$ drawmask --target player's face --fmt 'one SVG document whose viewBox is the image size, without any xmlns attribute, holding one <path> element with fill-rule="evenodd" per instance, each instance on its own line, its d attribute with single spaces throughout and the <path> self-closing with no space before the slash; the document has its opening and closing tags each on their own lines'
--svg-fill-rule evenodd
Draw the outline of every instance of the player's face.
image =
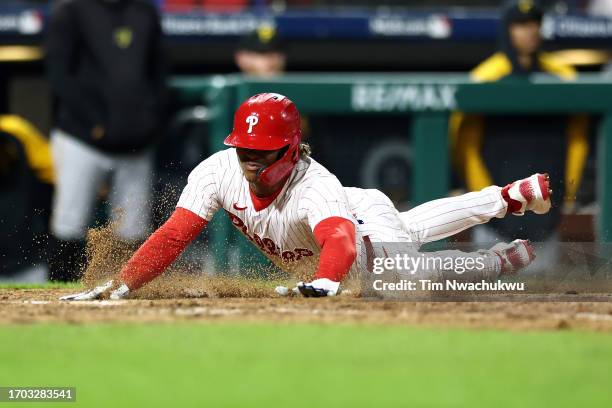
<svg viewBox="0 0 612 408">
<path fill-rule="evenodd" d="M 280 150 L 256 150 L 240 148 L 236 149 L 242 171 L 248 182 L 253 183 L 257 182 L 258 173 L 264 168 L 274 163 L 278 158 Z"/>
<path fill-rule="evenodd" d="M 530 55 L 536 52 L 539 48 L 541 44 L 541 31 L 540 33 L 541 26 L 538 21 L 526 21 L 528 22 L 516 23 L 511 24 L 509 28 L 511 41 L 513 46 L 519 54 L 525 54 Z"/>
<path fill-rule="evenodd" d="M 242 50 L 237 52 L 235 55 L 235 60 L 241 71 L 246 74 L 251 75 L 266 77 L 277 75 L 283 72 L 285 68 L 285 64 L 286 60 L 284 54 L 277 52 L 258 53 L 256 52 Z"/>
</svg>

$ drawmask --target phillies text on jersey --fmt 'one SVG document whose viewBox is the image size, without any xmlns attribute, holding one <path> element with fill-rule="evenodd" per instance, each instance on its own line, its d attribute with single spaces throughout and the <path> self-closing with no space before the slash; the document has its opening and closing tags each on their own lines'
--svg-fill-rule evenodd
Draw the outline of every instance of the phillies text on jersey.
<svg viewBox="0 0 612 408">
<path fill-rule="evenodd" d="M 320 248 L 313 234 L 314 227 L 321 221 L 330 217 L 341 217 L 358 223 L 353 215 L 344 189 L 337 178 L 312 158 L 304 157 L 300 159 L 278 196 L 269 206 L 259 211 L 254 210 L 249 191 L 249 185 L 242 172 L 235 150 L 231 148 L 217 153 L 205 160 L 192 171 L 177 206 L 187 209 L 210 221 L 217 210 L 225 210 L 235 227 L 273 262 L 282 269 L 296 276 L 309 276 L 316 270 L 320 253 Z M 357 237 L 359 247 L 361 240 Z M 352 269 L 358 268 L 355 264 Z"/>
</svg>

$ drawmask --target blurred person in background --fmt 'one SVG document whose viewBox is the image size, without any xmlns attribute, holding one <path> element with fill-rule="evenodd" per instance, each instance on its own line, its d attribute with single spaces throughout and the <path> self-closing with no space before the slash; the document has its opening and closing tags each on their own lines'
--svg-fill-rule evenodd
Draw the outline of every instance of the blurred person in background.
<svg viewBox="0 0 612 408">
<path fill-rule="evenodd" d="M 243 38 L 234 54 L 234 59 L 236 64 L 242 73 L 249 75 L 264 77 L 269 77 L 281 74 L 285 71 L 286 65 L 286 56 L 282 49 L 278 34 L 274 26 L 267 24 L 262 24 L 258 29 Z"/>
<path fill-rule="evenodd" d="M 42 259 L 44 255 L 53 186 L 53 168 L 50 149 L 48 141 L 35 127 L 21 117 L 13 115 L 0 115 L 0 236 L 2 240 L 0 247 L 0 282 L 33 283 L 47 282 L 48 270 Z"/>
<path fill-rule="evenodd" d="M 454 163 L 468 190 L 476 191 L 489 184 L 508 179 L 527 171 L 548 170 L 552 179 L 561 181 L 552 187 L 557 201 L 549 217 L 534 218 L 520 223 L 515 219 L 498 220 L 475 230 L 473 239 L 478 242 L 491 242 L 518 234 L 534 241 L 557 241 L 556 231 L 560 220 L 560 210 L 564 203 L 567 208 L 572 206 L 581 180 L 589 148 L 588 137 L 588 119 L 583 116 L 571 116 L 568 120 L 558 116 L 548 117 L 540 115 L 531 117 L 507 115 L 497 116 L 466 115 L 454 113 L 450 122 L 451 143 Z M 471 78 L 478 82 L 509 81 L 526 81 L 531 73 L 546 73 L 564 80 L 573 80 L 577 75 L 573 68 L 555 61 L 551 56 L 541 50 L 542 38 L 540 32 L 543 11 L 530 0 L 512 1 L 505 10 L 502 20 L 499 51 L 471 71 Z M 554 256 L 555 250 L 551 249 L 549 258 Z"/>
<path fill-rule="evenodd" d="M 241 73 L 248 75 L 264 78 L 268 78 L 284 74 L 287 68 L 287 56 L 277 30 L 273 25 L 266 23 L 262 23 L 256 30 L 242 38 L 234 54 L 234 60 Z M 302 116 L 302 120 L 301 124 L 302 128 L 303 139 L 307 140 L 310 133 L 309 121 L 307 116 Z"/>
<path fill-rule="evenodd" d="M 241 73 L 248 75 L 264 78 L 268 78 L 284 74 L 287 68 L 287 57 L 281 40 L 275 27 L 271 24 L 263 23 L 255 31 L 243 37 L 235 51 L 234 56 L 234 60 Z M 308 139 L 310 132 L 310 122 L 307 116 L 302 116 L 301 126 L 304 141 Z"/>
<path fill-rule="evenodd" d="M 84 248 L 86 235 L 100 188 L 106 182 L 110 182 L 110 199 L 118 237 L 127 242 L 137 243 L 145 238 L 149 231 L 154 149 L 164 111 L 165 83 L 160 21 L 155 7 L 151 2 L 135 0 L 61 0 L 53 5 L 46 39 L 47 73 L 57 104 L 55 127 L 50 137 L 56 176 L 56 183 L 51 224 L 54 246 L 49 262 L 51 280 L 67 281 L 77 279 L 84 260 Z"/>
</svg>

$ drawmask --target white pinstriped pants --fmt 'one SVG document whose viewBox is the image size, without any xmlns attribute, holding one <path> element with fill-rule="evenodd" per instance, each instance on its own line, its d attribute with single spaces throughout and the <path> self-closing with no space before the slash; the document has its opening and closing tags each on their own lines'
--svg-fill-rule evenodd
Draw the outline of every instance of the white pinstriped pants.
<svg viewBox="0 0 612 408">
<path fill-rule="evenodd" d="M 480 191 L 468 193 L 460 196 L 439 199 L 425 203 L 410 210 L 399 214 L 401 220 L 411 237 L 413 243 L 417 243 L 417 247 L 425 243 L 440 240 L 458 233 L 473 226 L 485 223 L 494 218 L 503 218 L 507 211 L 507 204 L 501 195 L 501 187 L 491 186 Z M 428 253 L 428 256 L 443 258 L 484 259 L 485 269 L 476 268 L 467 270 L 460 275 L 454 270 L 439 269 L 431 276 L 431 271 L 424 272 L 421 277 L 443 279 L 460 279 L 469 281 L 490 280 L 497 278 L 500 272 L 501 265 L 498 257 L 490 251 L 486 250 L 468 253 L 456 250 L 448 250 Z"/>
<path fill-rule="evenodd" d="M 411 237 L 411 241 L 422 244 L 446 238 L 476 225 L 485 223 L 494 218 L 502 218 L 506 215 L 507 204 L 501 195 L 501 187 L 491 186 L 480 191 L 468 193 L 460 196 L 438 199 L 425 203 L 405 212 L 399 213 L 400 218 Z"/>
<path fill-rule="evenodd" d="M 484 258 L 485 268 L 467 270 L 459 276 L 454 269 L 420 270 L 408 277 L 423 279 L 463 279 L 471 281 L 495 279 L 499 274 L 501 265 L 498 257 L 489 250 L 485 250 L 469 253 L 456 250 L 448 250 L 422 253 L 418 251 L 421 245 L 446 238 L 476 225 L 485 223 L 494 218 L 503 218 L 507 211 L 507 204 L 501 195 L 501 187 L 491 186 L 479 191 L 453 197 L 443 198 L 428 202 L 402 213 L 397 212 L 388 197 L 376 190 L 367 190 L 362 193 L 368 197 L 366 205 L 360 204 L 369 210 L 371 223 L 365 222 L 360 229 L 365 241 L 360 261 L 361 269 L 371 270 L 371 262 L 374 257 L 393 257 L 400 255 L 409 254 L 413 257 L 442 258 L 471 258 L 475 260 Z M 356 190 L 348 190 L 355 196 Z M 364 218 L 368 219 L 366 211 Z M 368 245 L 371 249 L 368 255 Z"/>
</svg>

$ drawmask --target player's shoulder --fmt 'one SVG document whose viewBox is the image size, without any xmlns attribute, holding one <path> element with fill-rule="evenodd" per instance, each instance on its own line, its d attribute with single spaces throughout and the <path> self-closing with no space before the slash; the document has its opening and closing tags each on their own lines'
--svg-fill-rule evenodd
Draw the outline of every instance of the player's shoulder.
<svg viewBox="0 0 612 408">
<path fill-rule="evenodd" d="M 539 54 L 539 59 L 540 65 L 544 71 L 559 77 L 560 79 L 567 80 L 572 80 L 577 77 L 577 73 L 575 69 L 570 65 L 566 64 L 561 61 L 556 57 L 549 53 L 543 52 Z"/>
<path fill-rule="evenodd" d="M 334 174 L 321 164 L 311 157 L 307 157 L 300 160 L 308 164 L 304 170 L 303 182 L 307 183 L 313 183 L 329 181 L 337 181 L 339 182 L 337 178 Z M 298 166 L 298 172 L 300 169 Z"/>
<path fill-rule="evenodd" d="M 311 157 L 302 158 L 298 164 L 296 169 L 295 186 L 295 191 L 302 196 L 312 194 L 318 194 L 334 196 L 338 193 L 343 193 L 342 185 L 337 177 L 326 168 Z"/>
<path fill-rule="evenodd" d="M 227 168 L 240 167 L 235 152 L 235 148 L 227 148 L 219 151 L 211 155 L 200 163 L 201 166 L 215 166 L 221 169 Z"/>
<path fill-rule="evenodd" d="M 471 71 L 470 74 L 471 79 L 478 82 L 489 82 L 496 81 L 512 73 L 512 64 L 508 57 L 503 52 L 497 52 L 482 62 Z"/>
<path fill-rule="evenodd" d="M 217 152 L 208 157 L 198 164 L 192 171 L 189 178 L 196 177 L 200 177 L 204 175 L 217 174 L 221 174 L 228 170 L 233 169 L 240 166 L 239 165 L 233 148 L 229 148 Z"/>
</svg>

